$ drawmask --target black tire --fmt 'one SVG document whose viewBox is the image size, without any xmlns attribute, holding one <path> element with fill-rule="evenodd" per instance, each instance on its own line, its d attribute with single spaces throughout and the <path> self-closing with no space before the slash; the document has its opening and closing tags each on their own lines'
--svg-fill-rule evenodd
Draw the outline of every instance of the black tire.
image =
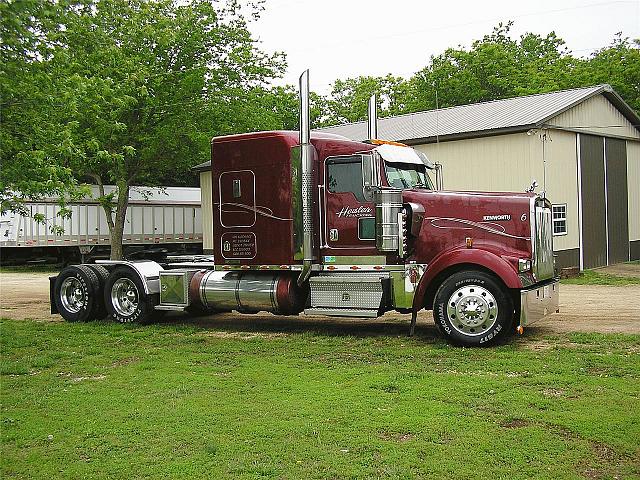
<svg viewBox="0 0 640 480">
<path fill-rule="evenodd" d="M 104 266 L 95 264 L 88 264 L 86 266 L 93 270 L 97 277 L 99 282 L 99 293 L 96 297 L 95 318 L 99 320 L 105 319 L 108 315 L 108 314 L 104 300 L 104 294 L 103 294 L 107 279 L 109 275 L 109 272 Z"/>
<path fill-rule="evenodd" d="M 98 305 L 102 302 L 101 297 L 102 296 L 99 278 L 93 270 L 85 265 L 66 266 L 57 277 L 54 287 L 54 302 L 59 313 L 66 321 L 73 322 L 81 321 L 85 322 L 96 318 L 96 312 Z"/>
<path fill-rule="evenodd" d="M 481 271 L 461 271 L 450 276 L 441 284 L 435 296 L 433 312 L 435 323 L 448 342 L 461 346 L 486 346 L 493 345 L 501 341 L 511 333 L 514 316 L 514 309 L 512 300 L 507 289 L 502 282 L 492 275 Z"/>
<path fill-rule="evenodd" d="M 128 323 L 135 322 L 143 324 L 151 323 L 154 319 L 155 312 L 154 307 L 158 304 L 159 298 L 159 294 L 146 294 L 141 280 L 136 272 L 126 267 L 119 267 L 110 273 L 106 281 L 104 292 L 104 301 L 108 314 L 117 321 L 121 323 Z"/>
</svg>

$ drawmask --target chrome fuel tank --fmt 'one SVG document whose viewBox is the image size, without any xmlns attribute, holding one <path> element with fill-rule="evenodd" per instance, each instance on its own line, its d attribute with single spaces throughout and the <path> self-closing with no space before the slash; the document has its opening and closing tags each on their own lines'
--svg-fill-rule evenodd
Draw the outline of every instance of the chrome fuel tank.
<svg viewBox="0 0 640 480">
<path fill-rule="evenodd" d="M 304 291 L 297 288 L 295 280 L 290 276 L 286 276 L 279 273 L 257 272 L 230 272 L 210 271 L 200 278 L 198 288 L 201 303 L 206 307 L 213 310 L 236 310 L 240 312 L 252 313 L 260 311 L 288 314 L 297 313 L 303 309 L 306 298 Z"/>
</svg>

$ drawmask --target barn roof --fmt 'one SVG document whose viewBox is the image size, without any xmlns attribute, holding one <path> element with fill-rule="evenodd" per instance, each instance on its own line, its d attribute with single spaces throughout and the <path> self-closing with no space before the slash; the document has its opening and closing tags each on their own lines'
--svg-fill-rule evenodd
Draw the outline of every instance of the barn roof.
<svg viewBox="0 0 640 480">
<path fill-rule="evenodd" d="M 199 172 L 203 171 L 207 171 L 211 169 L 211 160 L 207 161 L 192 167 L 191 170 Z"/>
<path fill-rule="evenodd" d="M 543 126 L 554 117 L 594 96 L 602 94 L 640 131 L 640 116 L 607 84 L 591 87 L 573 89 L 486 102 L 382 118 L 378 120 L 378 137 L 386 140 L 401 141 L 409 144 L 428 143 L 437 139 L 447 140 L 521 131 Z M 322 128 L 316 131 L 338 134 L 357 141 L 367 140 L 367 121 Z"/>
</svg>

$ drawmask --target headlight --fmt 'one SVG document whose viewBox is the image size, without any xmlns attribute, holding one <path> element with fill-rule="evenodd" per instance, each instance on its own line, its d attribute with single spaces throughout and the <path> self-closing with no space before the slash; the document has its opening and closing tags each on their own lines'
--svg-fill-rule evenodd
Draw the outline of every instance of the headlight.
<svg viewBox="0 0 640 480">
<path fill-rule="evenodd" d="M 531 259 L 519 259 L 518 262 L 518 268 L 519 272 L 523 272 L 530 271 L 531 269 L 532 264 L 531 263 Z"/>
</svg>

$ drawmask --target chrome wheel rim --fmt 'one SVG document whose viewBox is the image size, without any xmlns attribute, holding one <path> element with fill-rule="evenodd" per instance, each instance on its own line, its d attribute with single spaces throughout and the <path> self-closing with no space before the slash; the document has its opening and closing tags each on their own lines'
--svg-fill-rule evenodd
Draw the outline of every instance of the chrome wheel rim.
<svg viewBox="0 0 640 480">
<path fill-rule="evenodd" d="M 490 291 L 481 286 L 475 285 L 467 285 L 456 290 L 450 297 L 447 306 L 447 313 L 451 324 L 455 330 L 465 335 L 473 336 L 482 335 L 491 329 L 497 321 L 498 311 L 498 307 L 495 298 Z"/>
<path fill-rule="evenodd" d="M 60 291 L 60 299 L 63 306 L 69 313 L 78 313 L 86 304 L 85 292 L 82 284 L 78 278 L 74 277 L 68 277 L 62 283 Z"/>
<path fill-rule="evenodd" d="M 128 317 L 134 314 L 138 307 L 139 297 L 138 289 L 133 281 L 127 278 L 120 278 L 114 282 L 111 291 L 111 300 L 114 310 L 120 315 L 124 317 Z"/>
</svg>

